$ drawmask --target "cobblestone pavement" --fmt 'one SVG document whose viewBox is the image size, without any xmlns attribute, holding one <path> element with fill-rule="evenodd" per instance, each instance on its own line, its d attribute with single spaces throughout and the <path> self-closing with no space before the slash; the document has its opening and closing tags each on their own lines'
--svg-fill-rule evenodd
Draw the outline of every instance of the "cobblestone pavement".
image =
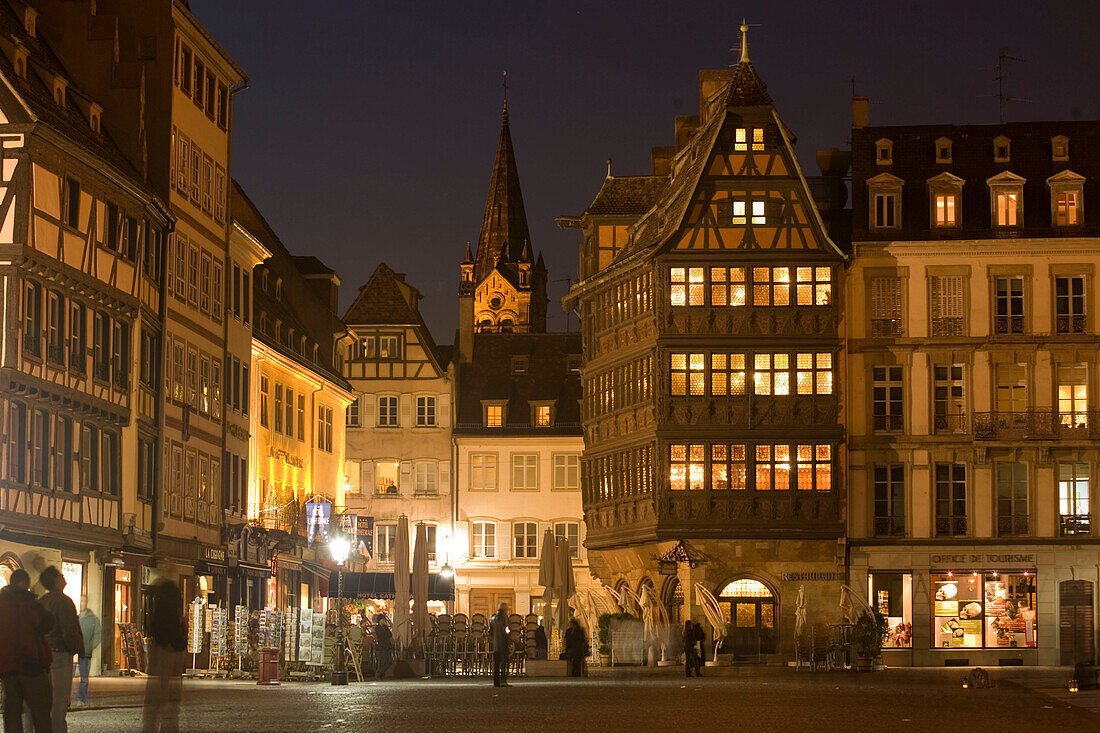
<svg viewBox="0 0 1100 733">
<path fill-rule="evenodd" d="M 285 683 L 278 687 L 260 687 L 247 681 L 185 681 L 181 729 L 185 731 L 446 731 L 528 731 L 543 728 L 556 731 L 729 730 L 772 731 L 972 731 L 1011 730 L 1044 731 L 1100 731 L 1100 713 L 1034 689 L 1053 689 L 1060 672 L 1041 684 L 1032 679 L 1020 686 L 1001 674 L 994 689 L 961 689 L 962 672 L 893 670 L 872 674 L 734 670 L 723 676 L 690 680 L 665 674 L 604 674 L 583 679 L 513 679 L 511 688 L 495 689 L 488 680 L 402 680 L 356 683 L 341 688 L 319 683 Z M 139 730 L 142 680 L 93 680 L 92 702 L 113 707 L 74 711 L 68 716 L 71 733 Z"/>
</svg>

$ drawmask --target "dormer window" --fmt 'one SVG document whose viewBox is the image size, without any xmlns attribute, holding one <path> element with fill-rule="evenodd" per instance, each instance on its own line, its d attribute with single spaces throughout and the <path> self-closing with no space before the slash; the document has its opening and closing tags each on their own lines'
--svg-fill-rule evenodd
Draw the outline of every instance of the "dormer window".
<svg viewBox="0 0 1100 733">
<path fill-rule="evenodd" d="M 512 374 L 526 374 L 528 369 L 528 360 L 526 356 L 513 356 L 511 360 L 511 370 Z"/>
<path fill-rule="evenodd" d="M 958 226 L 959 206 L 961 199 L 961 190 L 965 180 L 946 172 L 931 178 L 927 181 L 930 197 L 932 228 L 948 228 Z"/>
<path fill-rule="evenodd" d="M 952 163 L 952 151 L 953 143 L 951 139 L 942 136 L 935 141 L 935 160 L 937 164 L 948 164 Z"/>
<path fill-rule="evenodd" d="M 500 428 L 504 427 L 506 404 L 503 400 L 498 402 L 483 402 L 483 411 L 484 427 L 491 428 Z"/>
<path fill-rule="evenodd" d="M 998 136 L 993 142 L 994 162 L 1003 163 L 1011 162 L 1011 141 L 1008 137 L 1002 136 Z"/>
<path fill-rule="evenodd" d="M 1047 183 L 1051 192 L 1052 223 L 1056 227 L 1071 227 L 1078 226 L 1083 222 L 1082 213 L 1084 177 L 1069 170 L 1065 170 L 1047 179 Z"/>
<path fill-rule="evenodd" d="M 1059 135 L 1051 138 L 1052 154 L 1052 160 L 1055 162 L 1065 162 L 1069 160 L 1068 145 L 1069 140 L 1067 136 Z"/>
<path fill-rule="evenodd" d="M 582 365 L 582 358 L 580 355 L 572 354 L 567 356 L 566 361 L 567 370 L 571 373 L 578 374 L 580 373 Z"/>
<path fill-rule="evenodd" d="M 552 405 L 549 403 L 536 403 L 532 405 L 532 422 L 535 427 L 552 427 Z"/>
<path fill-rule="evenodd" d="M 735 128 L 735 134 L 734 149 L 736 152 L 759 151 L 764 151 L 764 132 L 763 128 Z"/>
<path fill-rule="evenodd" d="M 987 180 L 991 197 L 991 219 L 994 227 L 1006 228 L 1022 226 L 1023 204 L 1023 187 L 1026 179 L 1010 172 L 1006 171 Z"/>
<path fill-rule="evenodd" d="M 891 140 L 883 138 L 876 141 L 876 160 L 878 165 L 892 165 L 893 161 L 893 156 L 892 152 L 893 144 Z"/>
<path fill-rule="evenodd" d="M 89 114 L 89 123 L 92 130 L 98 134 L 101 132 L 101 122 L 102 108 L 98 105 L 94 103 L 90 105 Z"/>
<path fill-rule="evenodd" d="M 28 54 L 27 50 L 22 44 L 18 44 L 14 47 L 13 54 L 13 63 L 16 75 L 21 78 L 26 79 L 26 69 Z"/>
<path fill-rule="evenodd" d="M 28 5 L 24 8 L 23 20 L 26 33 L 31 37 L 36 37 L 36 29 L 38 12 L 33 8 Z"/>
<path fill-rule="evenodd" d="M 900 178 L 885 172 L 867 180 L 869 200 L 869 226 L 873 229 L 891 229 L 900 227 L 901 221 L 901 197 L 903 182 Z"/>
<path fill-rule="evenodd" d="M 56 104 L 60 107 L 65 107 L 67 98 L 67 83 L 59 77 L 55 77 L 53 83 L 53 97 Z"/>
<path fill-rule="evenodd" d="M 275 295 L 276 299 L 281 298 L 282 292 L 282 282 L 281 278 L 276 278 L 275 283 Z"/>
</svg>

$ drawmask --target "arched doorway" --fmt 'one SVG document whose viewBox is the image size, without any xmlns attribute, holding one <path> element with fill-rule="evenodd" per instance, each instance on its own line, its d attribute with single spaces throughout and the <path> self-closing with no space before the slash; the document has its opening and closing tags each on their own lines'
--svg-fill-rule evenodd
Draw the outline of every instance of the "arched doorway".
<svg viewBox="0 0 1100 733">
<path fill-rule="evenodd" d="M 683 613 L 684 603 L 683 589 L 677 576 L 669 576 L 665 582 L 662 591 L 661 599 L 666 609 L 668 616 L 670 625 L 674 626 L 678 625 L 682 626 L 684 622 L 684 617 Z"/>
<path fill-rule="evenodd" d="M 772 590 L 762 582 L 751 578 L 740 578 L 730 582 L 719 590 L 718 599 L 729 627 L 729 634 L 722 648 L 725 653 L 733 653 L 735 660 L 746 660 L 756 658 L 764 654 L 775 654 L 777 639 L 776 623 L 778 599 Z"/>
</svg>

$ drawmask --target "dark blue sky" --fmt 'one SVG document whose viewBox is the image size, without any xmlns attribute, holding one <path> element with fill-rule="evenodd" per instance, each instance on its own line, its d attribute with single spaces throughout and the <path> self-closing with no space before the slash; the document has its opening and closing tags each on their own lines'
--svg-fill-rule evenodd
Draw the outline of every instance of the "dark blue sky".
<svg viewBox="0 0 1100 733">
<path fill-rule="evenodd" d="M 457 270 L 468 239 L 476 242 L 500 125 L 501 69 L 508 70 L 510 119 L 534 249 L 543 251 L 553 281 L 574 276 L 579 233 L 556 229 L 554 216 L 581 213 L 599 188 L 609 156 L 618 175 L 648 173 L 650 146 L 672 144 L 673 115 L 697 112 L 697 71 L 731 64 L 741 16 L 761 25 L 750 32 L 750 53 L 786 124 L 798 135 L 798 151 L 807 175 L 816 174 L 815 150 L 849 144 L 850 78 L 872 99 L 872 124 L 996 123 L 998 112 L 993 68 L 1002 46 L 1026 62 L 1010 64 L 1006 90 L 1033 102 L 1009 106 L 1006 119 L 1100 119 L 1100 59 L 1092 48 L 1100 28 L 1100 8 L 1091 0 L 947 2 L 682 2 L 644 0 L 637 2 L 383 2 L 379 0 L 190 0 L 193 11 L 250 76 L 251 87 L 236 96 L 233 172 L 293 252 L 315 254 L 341 274 L 343 308 L 381 260 L 403 273 L 424 295 L 421 308 L 438 342 L 451 343 L 455 327 Z M 566 328 L 558 300 L 565 283 L 553 283 L 550 329 Z"/>
</svg>

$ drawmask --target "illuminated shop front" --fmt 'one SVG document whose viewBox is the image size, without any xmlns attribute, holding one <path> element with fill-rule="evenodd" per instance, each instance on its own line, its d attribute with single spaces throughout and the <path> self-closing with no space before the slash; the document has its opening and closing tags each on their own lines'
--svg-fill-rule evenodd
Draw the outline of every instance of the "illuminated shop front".
<svg viewBox="0 0 1100 733">
<path fill-rule="evenodd" d="M 1036 576 L 1030 571 L 1008 573 L 990 572 L 952 572 L 931 574 L 931 582 L 933 590 L 932 635 L 933 645 L 938 648 L 1020 648 L 1037 646 Z"/>
</svg>

